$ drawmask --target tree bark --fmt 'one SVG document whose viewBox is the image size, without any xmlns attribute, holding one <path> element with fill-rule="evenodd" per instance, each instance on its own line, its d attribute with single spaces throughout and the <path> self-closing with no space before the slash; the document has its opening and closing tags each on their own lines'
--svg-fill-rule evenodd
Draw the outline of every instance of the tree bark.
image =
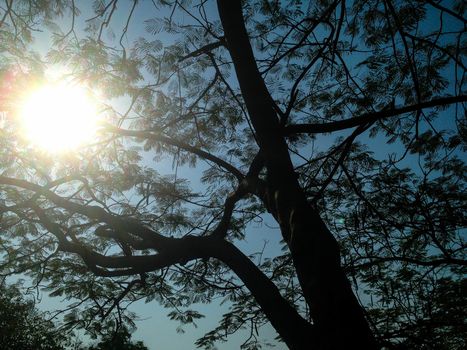
<svg viewBox="0 0 467 350">
<path fill-rule="evenodd" d="M 309 204 L 299 183 L 291 161 L 286 141 L 270 95 L 257 67 L 244 22 L 240 0 L 217 0 L 218 7 L 226 41 L 234 66 L 242 94 L 267 169 L 268 206 L 278 221 L 284 238 L 289 246 L 298 278 L 310 310 L 318 339 L 313 342 L 320 349 L 338 349 L 351 348 L 372 349 L 376 348 L 376 342 L 365 318 L 364 313 L 355 296 L 340 264 L 340 256 L 338 244 L 320 217 L 319 213 Z M 308 347 L 307 334 L 302 334 L 303 349 Z"/>
</svg>

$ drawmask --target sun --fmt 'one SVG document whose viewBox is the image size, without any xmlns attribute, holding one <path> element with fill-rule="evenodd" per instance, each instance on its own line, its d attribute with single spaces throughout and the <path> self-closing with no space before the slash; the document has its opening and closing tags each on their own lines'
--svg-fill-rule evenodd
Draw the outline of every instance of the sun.
<svg viewBox="0 0 467 350">
<path fill-rule="evenodd" d="M 19 118 L 22 136 L 32 145 L 48 152 L 55 153 L 65 152 L 74 150 L 83 145 L 92 142 L 96 137 L 99 121 L 99 115 L 95 98 L 85 86 L 64 81 L 58 82 L 54 81 L 44 84 L 27 93 L 20 105 Z"/>
</svg>

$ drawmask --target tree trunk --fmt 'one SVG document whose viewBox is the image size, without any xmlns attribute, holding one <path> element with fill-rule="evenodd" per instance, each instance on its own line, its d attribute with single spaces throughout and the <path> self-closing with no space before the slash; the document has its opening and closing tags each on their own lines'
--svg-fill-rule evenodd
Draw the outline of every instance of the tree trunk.
<svg viewBox="0 0 467 350">
<path fill-rule="evenodd" d="M 228 48 L 233 61 L 242 94 L 264 159 L 267 172 L 268 200 L 268 207 L 274 214 L 280 225 L 282 233 L 291 251 L 298 278 L 309 306 L 318 339 L 312 342 L 318 344 L 318 349 L 338 349 L 351 348 L 372 349 L 376 348 L 376 343 L 360 306 L 340 265 L 340 256 L 338 244 L 320 217 L 319 213 L 309 204 L 304 193 L 299 184 L 290 157 L 287 144 L 282 132 L 282 128 L 274 108 L 272 99 L 258 70 L 245 27 L 240 0 L 218 0 L 218 7 Z M 310 343 L 306 341 L 307 335 L 303 334 L 304 346 Z"/>
</svg>

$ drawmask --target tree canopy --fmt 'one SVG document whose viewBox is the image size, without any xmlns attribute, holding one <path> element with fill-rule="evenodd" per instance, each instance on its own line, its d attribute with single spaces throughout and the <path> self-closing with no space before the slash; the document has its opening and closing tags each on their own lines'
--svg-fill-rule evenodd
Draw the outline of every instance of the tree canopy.
<svg viewBox="0 0 467 350">
<path fill-rule="evenodd" d="M 126 328 L 123 327 L 115 332 L 111 332 L 104 335 L 103 339 L 95 345 L 88 348 L 88 350 L 148 350 L 148 348 L 144 345 L 142 341 L 138 341 L 134 343 L 131 340 L 131 335 Z"/>
<path fill-rule="evenodd" d="M 33 300 L 25 300 L 18 288 L 14 285 L 8 286 L 3 283 L 0 286 L 0 349 L 47 350 L 63 350 L 67 339 L 59 333 L 52 322 L 48 320 L 35 308 L 35 304 Z"/>
<path fill-rule="evenodd" d="M 223 299 L 230 307 L 218 324 L 195 343 L 198 347 L 210 349 L 240 329 L 248 330 L 242 349 L 259 349 L 258 328 L 269 322 L 290 349 L 396 348 L 401 349 L 463 349 L 466 345 L 466 170 L 467 124 L 465 106 L 466 5 L 463 0 L 319 0 L 315 1 L 219 0 L 116 0 L 94 1 L 92 7 L 73 0 L 40 1 L 6 0 L 0 5 L 0 219 L 0 273 L 5 276 L 26 272 L 35 286 L 69 301 L 62 328 L 79 327 L 97 335 L 107 323 L 117 326 L 131 323 L 135 316 L 126 309 L 136 300 L 156 301 L 169 309 L 169 318 L 186 326 L 204 316 L 190 305 Z M 99 102 L 104 120 L 95 141 L 67 154 L 48 153 L 22 139 L 17 121 L 19 95 L 32 84 L 43 84 L 51 67 L 62 67 L 65 78 L 99 92 Z M 268 232 L 280 245 L 276 255 L 263 255 L 260 247 L 254 247 L 253 223 L 274 221 L 277 228 Z"/>
<path fill-rule="evenodd" d="M 142 341 L 132 342 L 130 332 L 127 327 L 123 326 L 116 330 L 110 329 L 105 329 L 99 341 L 95 341 L 95 345 L 83 346 L 81 341 L 72 333 L 63 333 L 57 325 L 49 319 L 51 313 L 44 313 L 39 311 L 36 307 L 36 303 L 34 299 L 31 295 L 23 295 L 21 292 L 21 283 L 7 285 L 4 281 L 0 286 L 0 349 L 7 349 L 36 350 L 63 350 L 67 349 L 82 350 L 148 350 Z"/>
</svg>

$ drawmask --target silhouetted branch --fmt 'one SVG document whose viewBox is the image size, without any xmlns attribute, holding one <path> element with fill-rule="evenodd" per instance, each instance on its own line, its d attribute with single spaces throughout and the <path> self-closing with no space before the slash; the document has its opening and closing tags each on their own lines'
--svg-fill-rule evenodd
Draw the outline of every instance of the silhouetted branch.
<svg viewBox="0 0 467 350">
<path fill-rule="evenodd" d="M 196 155 L 204 159 L 211 161 L 221 167 L 233 174 L 240 182 L 245 176 L 235 167 L 229 163 L 207 152 L 178 140 L 165 136 L 149 130 L 128 130 L 115 127 L 110 125 L 106 125 L 106 131 L 123 136 L 127 136 L 157 141 L 180 148 Z"/>
<path fill-rule="evenodd" d="M 191 58 L 199 56 L 203 54 L 207 54 L 215 49 L 226 45 L 225 41 L 222 37 L 219 41 L 212 43 L 210 43 L 188 54 L 184 56 L 179 59 L 179 63 L 189 58 Z"/>
<path fill-rule="evenodd" d="M 456 13 L 450 9 L 440 5 L 440 4 L 432 0 L 426 0 L 427 3 L 443 12 L 445 12 L 456 18 L 465 24 L 467 24 L 467 19 L 464 18 L 460 15 Z"/>
<path fill-rule="evenodd" d="M 310 124 L 295 124 L 289 125 L 284 128 L 284 133 L 287 135 L 291 135 L 299 133 L 325 133 L 337 131 L 355 127 L 365 123 L 403 114 L 413 112 L 421 109 L 445 106 L 451 104 L 467 102 L 467 95 L 462 95 L 460 96 L 452 96 L 439 98 L 417 104 L 386 110 L 382 110 L 377 112 L 364 114 L 356 117 L 334 122 Z"/>
</svg>

